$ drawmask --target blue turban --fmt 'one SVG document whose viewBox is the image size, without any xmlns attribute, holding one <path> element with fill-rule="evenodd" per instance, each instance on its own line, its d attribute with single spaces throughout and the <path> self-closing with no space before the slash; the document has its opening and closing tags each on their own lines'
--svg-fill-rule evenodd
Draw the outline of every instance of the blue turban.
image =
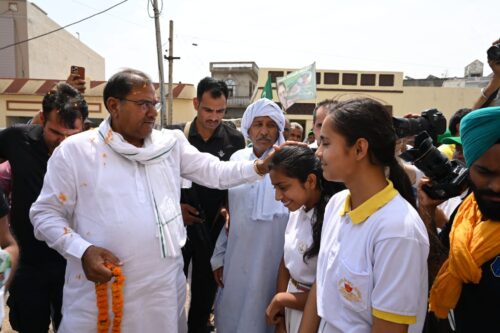
<svg viewBox="0 0 500 333">
<path fill-rule="evenodd" d="M 460 123 L 460 133 L 465 160 L 468 168 L 489 149 L 500 140 L 500 107 L 490 107 L 472 111 L 463 118 Z"/>
</svg>

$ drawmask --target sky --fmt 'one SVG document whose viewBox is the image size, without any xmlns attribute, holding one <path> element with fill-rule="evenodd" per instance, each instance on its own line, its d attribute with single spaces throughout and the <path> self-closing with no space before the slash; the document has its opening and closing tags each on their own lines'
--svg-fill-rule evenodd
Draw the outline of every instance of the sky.
<svg viewBox="0 0 500 333">
<path fill-rule="evenodd" d="M 466 65 L 477 59 L 485 63 L 484 75 L 492 73 L 486 62 L 486 51 L 493 41 L 500 38 L 500 0 L 371 0 L 310 0 L 306 1 L 260 0 L 247 1 L 237 0 L 157 0 L 163 7 L 160 18 L 163 55 L 168 55 L 169 20 L 174 20 L 174 55 L 182 58 L 174 62 L 173 82 L 193 83 L 210 74 L 209 63 L 213 61 L 255 61 L 259 67 L 301 68 L 316 61 L 316 69 L 399 71 L 412 78 L 424 78 L 431 74 L 440 77 L 462 77 Z M 129 0 L 107 12 L 66 29 L 106 59 L 106 79 L 122 68 L 129 67 L 143 70 L 157 80 L 158 76 L 155 29 L 152 9 L 147 0 Z M 63 26 L 110 7 L 123 0 L 32 0 L 52 19 Z M 168 77 L 168 63 L 164 61 L 165 81 Z"/>
</svg>

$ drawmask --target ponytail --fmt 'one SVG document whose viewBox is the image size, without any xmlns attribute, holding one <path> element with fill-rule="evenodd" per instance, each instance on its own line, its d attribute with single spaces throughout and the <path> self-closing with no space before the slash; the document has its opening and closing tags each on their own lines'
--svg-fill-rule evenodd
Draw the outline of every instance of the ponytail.
<svg viewBox="0 0 500 333">
<path fill-rule="evenodd" d="M 321 195 L 320 199 L 315 208 L 314 219 L 312 226 L 312 235 L 313 241 L 310 247 L 304 253 L 303 258 L 304 264 L 308 260 L 318 255 L 319 251 L 321 238 L 322 228 L 324 216 L 324 212 L 327 204 L 330 198 L 330 196 L 323 191 L 321 191 Z"/>
<path fill-rule="evenodd" d="M 347 188 L 341 183 L 328 181 L 323 178 L 321 169 L 316 173 L 318 180 L 319 184 L 321 193 L 320 199 L 315 208 L 314 221 L 312 227 L 312 233 L 313 241 L 310 247 L 306 251 L 303 256 L 303 261 L 305 262 L 309 259 L 314 257 L 318 255 L 320 247 L 322 228 L 323 223 L 324 219 L 324 214 L 326 206 L 333 195 Z"/>
<path fill-rule="evenodd" d="M 395 189 L 399 192 L 401 196 L 407 200 L 415 209 L 417 208 L 415 196 L 411 182 L 407 174 L 395 157 L 388 163 L 389 169 L 389 178 L 393 184 Z"/>
</svg>

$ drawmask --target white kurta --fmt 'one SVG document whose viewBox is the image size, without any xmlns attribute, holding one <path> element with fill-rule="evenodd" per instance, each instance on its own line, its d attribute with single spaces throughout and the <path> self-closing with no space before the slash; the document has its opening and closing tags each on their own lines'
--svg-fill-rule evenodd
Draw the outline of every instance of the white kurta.
<svg viewBox="0 0 500 333">
<path fill-rule="evenodd" d="M 171 258 L 161 258 L 157 227 L 149 188 L 147 184 L 144 166 L 122 157 L 110 149 L 95 130 L 72 136 L 63 142 L 50 159 L 41 194 L 31 209 L 31 217 L 36 237 L 45 241 L 67 259 L 67 265 L 63 298 L 63 319 L 58 332 L 96 332 L 97 312 L 94 284 L 87 280 L 82 269 L 81 257 L 88 246 L 95 245 L 111 250 L 123 263 L 123 271 L 126 278 L 124 290 L 124 311 L 122 325 L 122 333 L 151 332 L 185 332 L 186 326 L 183 310 L 185 299 L 185 278 L 182 272 L 183 265 L 182 256 Z M 202 154 L 189 144 L 181 132 L 164 130 L 162 135 L 174 135 L 177 140 L 167 159 L 168 167 L 165 174 L 175 180 L 176 190 L 171 194 L 174 201 L 179 202 L 181 176 L 208 187 L 225 188 L 261 178 L 254 173 L 252 163 L 225 163 L 210 154 Z"/>
<path fill-rule="evenodd" d="M 229 205 L 231 221 L 230 230 L 227 238 L 224 228 L 221 232 L 212 259 L 212 269 L 224 266 L 223 276 L 224 288 L 219 288 L 215 305 L 215 320 L 218 333 L 259 333 L 274 332 L 274 326 L 266 325 L 265 312 L 267 306 L 276 292 L 276 282 L 279 265 L 283 254 L 284 236 L 288 215 L 284 208 L 282 214 L 269 221 L 255 221 L 250 218 L 254 206 L 257 200 L 256 195 L 256 184 L 240 185 L 229 190 Z M 234 153 L 230 160 L 255 160 L 256 158 L 250 147 Z"/>
<path fill-rule="evenodd" d="M 290 274 L 291 278 L 300 283 L 311 287 L 316 277 L 317 256 L 307 258 L 304 263 L 304 253 L 310 248 L 313 243 L 312 226 L 314 219 L 315 209 L 310 209 L 307 213 L 303 207 L 293 212 L 291 212 L 286 229 L 285 235 L 284 254 L 284 263 Z M 287 333 L 297 333 L 302 319 L 303 312 L 295 309 L 285 308 L 285 316 Z M 291 293 L 297 293 L 304 292 L 296 288 L 290 281 L 287 291 Z"/>
</svg>

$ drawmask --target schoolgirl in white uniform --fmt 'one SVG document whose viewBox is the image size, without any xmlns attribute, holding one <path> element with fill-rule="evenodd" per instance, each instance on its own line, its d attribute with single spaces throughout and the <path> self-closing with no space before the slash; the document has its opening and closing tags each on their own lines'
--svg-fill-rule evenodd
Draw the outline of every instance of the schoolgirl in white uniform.
<svg viewBox="0 0 500 333">
<path fill-rule="evenodd" d="M 314 154 L 310 148 L 301 146 L 288 146 L 275 153 L 270 165 L 270 177 L 275 190 L 275 197 L 289 209 L 290 214 L 285 234 L 284 255 L 279 270 L 277 292 L 268 307 L 266 313 L 269 323 L 277 325 L 276 332 L 282 332 L 297 333 L 299 328 L 304 306 L 310 289 L 316 278 L 316 265 L 319 248 L 324 210 L 332 194 L 344 188 L 342 184 L 326 182 L 323 177 L 319 159 Z"/>
<path fill-rule="evenodd" d="M 321 318 L 318 332 L 328 333 L 339 332 L 373 333 L 421 332 L 426 314 L 428 286 L 427 263 L 429 244 L 426 229 L 415 209 L 415 202 L 408 177 L 395 159 L 394 152 L 396 136 L 390 115 L 380 103 L 370 99 L 354 99 L 336 104 L 329 111 L 321 130 L 321 144 L 316 153 L 322 162 L 325 179 L 345 182 L 347 189 L 333 196 L 326 207 L 318 262 L 314 297 L 308 299 L 300 332 L 315 332 L 318 326 L 315 313 Z M 389 172 L 389 180 L 385 176 L 386 168 Z"/>
</svg>

